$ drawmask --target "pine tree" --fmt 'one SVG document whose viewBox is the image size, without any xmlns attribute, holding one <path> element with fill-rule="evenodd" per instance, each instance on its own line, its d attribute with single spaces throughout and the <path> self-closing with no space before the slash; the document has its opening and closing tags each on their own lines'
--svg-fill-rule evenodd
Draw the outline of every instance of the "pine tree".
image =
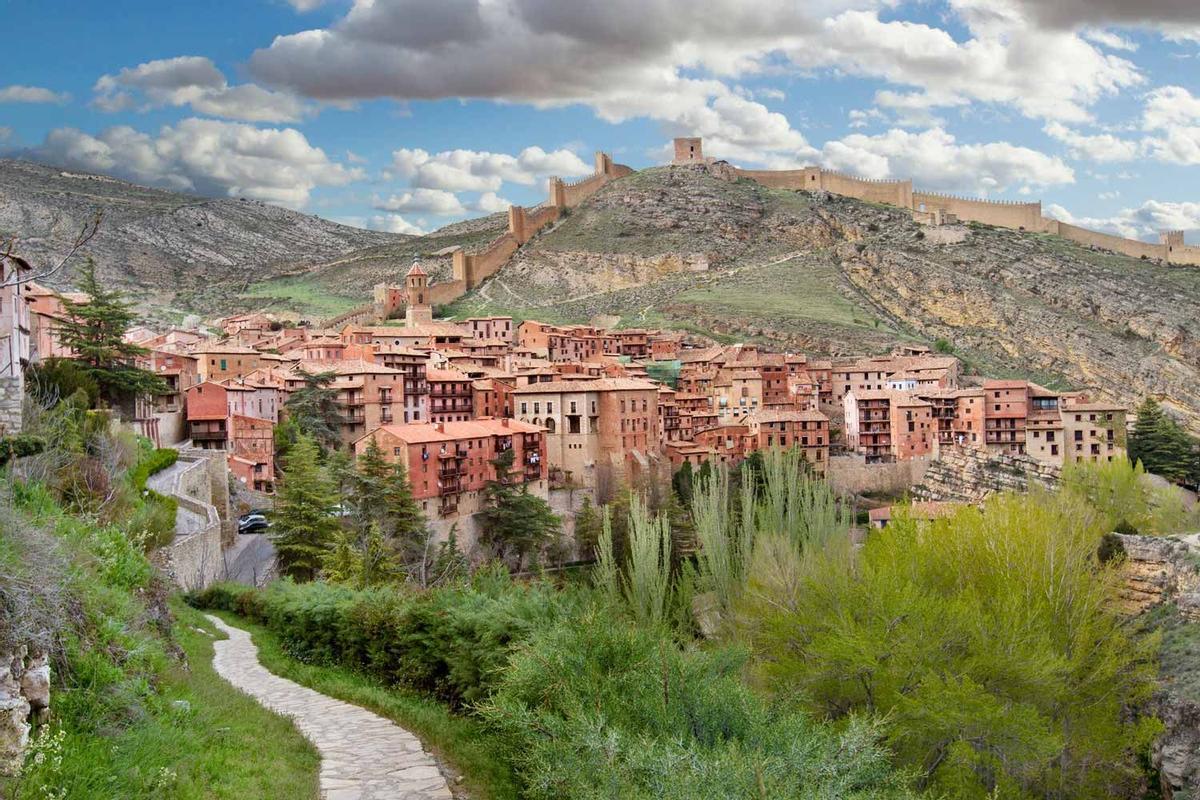
<svg viewBox="0 0 1200 800">
<path fill-rule="evenodd" d="M 342 419 L 342 410 L 337 401 L 337 392 L 331 385 L 336 376 L 334 372 L 315 373 L 303 373 L 304 386 L 291 393 L 285 405 L 288 417 L 295 423 L 300 432 L 310 437 L 325 451 L 335 450 L 341 446 L 340 426 Z"/>
<path fill-rule="evenodd" d="M 137 320 L 131 304 L 125 300 L 121 292 L 104 288 L 96 277 L 94 263 L 89 259 L 81 270 L 78 282 L 80 291 L 87 295 L 87 299 L 80 301 L 63 298 L 67 318 L 56 323 L 55 333 L 63 347 L 70 351 L 82 370 L 99 386 L 101 397 L 110 402 L 119 402 L 141 395 L 167 392 L 167 388 L 163 380 L 149 371 L 136 366 L 136 359 L 148 353 L 146 349 L 125 340 L 125 334 Z"/>
<path fill-rule="evenodd" d="M 536 557 L 543 545 L 552 540 L 560 529 L 561 521 L 544 500 L 529 493 L 527 485 L 515 486 L 508 481 L 513 462 L 513 450 L 508 450 L 491 462 L 496 471 L 497 479 L 489 481 L 484 489 L 486 505 L 478 514 L 482 529 L 479 542 L 489 549 L 495 557 L 513 563 L 515 570 L 520 570 L 531 553 Z"/>
<path fill-rule="evenodd" d="M 673 490 L 680 503 L 686 506 L 690 506 L 692 499 L 694 480 L 694 474 L 692 465 L 688 460 L 683 463 L 673 476 L 672 481 Z"/>
<path fill-rule="evenodd" d="M 378 525 L 372 524 L 364 533 L 348 530 L 341 530 L 336 533 L 331 547 L 322 557 L 322 570 L 325 577 L 332 582 L 346 584 L 358 589 L 362 589 L 398 580 L 403 573 L 396 555 L 388 546 Z"/>
<path fill-rule="evenodd" d="M 319 463 L 319 451 L 314 440 L 302 435 L 291 449 L 282 477 L 274 515 L 275 532 L 272 536 L 283 573 L 303 580 L 314 578 L 332 544 L 339 527 L 337 520 L 329 513 L 337 498 L 326 472 Z"/>
<path fill-rule="evenodd" d="M 363 453 L 359 455 L 351 479 L 351 488 L 356 519 L 360 528 L 364 529 L 373 525 L 378 527 L 389 547 L 408 564 L 420 556 L 426 522 L 412 491 L 404 465 L 398 462 L 389 465 L 375 438 L 371 438 Z"/>
<path fill-rule="evenodd" d="M 1157 474 L 1176 482 L 1197 481 L 1197 465 L 1196 442 L 1177 423 L 1168 416 L 1154 398 L 1148 398 L 1139 406 L 1133 432 L 1129 437 L 1127 450 L 1129 458 L 1135 464 L 1140 461 L 1147 472 Z"/>
</svg>

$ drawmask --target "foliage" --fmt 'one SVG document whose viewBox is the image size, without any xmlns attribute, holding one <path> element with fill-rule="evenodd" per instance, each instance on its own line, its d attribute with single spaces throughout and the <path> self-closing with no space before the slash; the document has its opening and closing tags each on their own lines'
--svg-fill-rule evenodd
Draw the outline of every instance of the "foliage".
<svg viewBox="0 0 1200 800">
<path fill-rule="evenodd" d="M 481 529 L 478 542 L 493 556 L 511 565 L 514 570 L 520 571 L 531 555 L 535 558 L 544 546 L 554 540 L 561 528 L 561 520 L 551 509 L 546 501 L 530 493 L 527 484 L 514 485 L 506 478 L 513 468 L 514 450 L 507 450 L 492 461 L 497 478 L 488 482 L 484 489 L 485 505 L 477 516 Z"/>
<path fill-rule="evenodd" d="M 672 487 L 679 502 L 686 507 L 691 505 L 695 480 L 694 471 L 691 462 L 685 461 L 672 476 Z"/>
<path fill-rule="evenodd" d="M 349 495 L 357 526 L 363 530 L 377 525 L 384 540 L 397 558 L 409 565 L 422 557 L 427 524 L 419 504 L 414 498 L 404 465 L 398 461 L 392 464 L 387 463 L 376 440 L 372 437 L 363 453 L 358 457 L 355 470 L 349 474 Z"/>
<path fill-rule="evenodd" d="M 801 557 L 782 534 L 767 537 L 756 552 L 748 590 L 740 604 L 742 631 L 758 656 L 758 673 L 766 688 L 784 698 L 799 692 L 817 713 L 840 717 L 857 713 L 886 714 L 892 723 L 889 740 L 903 762 L 921 769 L 929 786 L 941 794 L 969 798 L 1093 798 L 1130 796 L 1141 780 L 1139 763 L 1157 726 L 1152 719 L 1136 715 L 1153 690 L 1153 640 L 1131 636 L 1113 608 L 1117 577 L 1112 567 L 1098 564 L 1095 553 L 1104 528 L 1094 512 L 1071 494 L 993 497 L 982 510 L 967 507 L 950 517 L 925 523 L 900 515 L 855 555 L 841 539 Z"/>
<path fill-rule="evenodd" d="M 733 648 L 707 652 L 681 648 L 653 630 L 614 620 L 601 608 L 540 628 L 528 646 L 516 652 L 490 700 L 480 710 L 508 744 L 531 799 L 602 798 L 688 800 L 692 798 L 878 798 L 907 796 L 902 777 L 891 769 L 876 727 L 857 720 L 840 732 L 812 721 L 785 703 L 770 703 L 756 696 L 739 677 L 745 654 Z"/>
<path fill-rule="evenodd" d="M 1164 535 L 1190 530 L 1200 523 L 1198 513 L 1189 509 L 1181 490 L 1172 486 L 1156 486 L 1146 474 L 1140 462 L 1133 464 L 1125 460 L 1093 464 L 1074 461 L 1065 465 L 1062 476 L 1063 491 L 1081 499 L 1099 514 L 1108 531 Z"/>
<path fill-rule="evenodd" d="M 331 547 L 321 558 L 322 574 L 329 581 L 361 589 L 397 580 L 403 576 L 402 568 L 395 555 L 388 547 L 378 524 L 372 524 L 365 533 L 359 530 L 340 530 L 334 535 Z"/>
<path fill-rule="evenodd" d="M 272 536 L 283 574 L 310 579 L 316 576 L 325 555 L 330 549 L 338 526 L 337 521 L 330 513 L 336 499 L 329 479 L 324 469 L 318 462 L 319 453 L 316 443 L 308 436 L 301 436 L 291 451 L 282 477 L 273 515 L 274 530 Z"/>
<path fill-rule="evenodd" d="M 62 399 L 70 397 L 78 391 L 83 391 L 88 401 L 88 407 L 96 407 L 100 398 L 100 387 L 94 378 L 76 361 L 64 358 L 47 358 L 31 364 L 26 371 L 26 391 L 34 397 L 37 402 L 46 405 L 52 405 Z"/>
<path fill-rule="evenodd" d="M 156 448 L 141 457 L 130 471 L 128 479 L 130 484 L 135 491 L 140 492 L 144 490 L 149 477 L 172 466 L 177 462 L 179 454 L 177 450 L 170 448 Z"/>
<path fill-rule="evenodd" d="M 288 418 L 295 426 L 298 433 L 315 441 L 323 451 L 333 451 L 341 445 L 340 431 L 342 410 L 337 401 L 337 392 L 331 385 L 337 376 L 332 371 L 314 374 L 302 372 L 304 385 L 289 395 L 284 407 Z"/>
<path fill-rule="evenodd" d="M 114 402 L 130 399 L 138 395 L 166 393 L 166 384 L 151 371 L 140 368 L 135 363 L 137 358 L 147 354 L 147 350 L 126 340 L 125 333 L 138 320 L 131 305 L 119 291 L 105 288 L 96 277 L 94 263 L 89 259 L 79 273 L 78 288 L 88 297 L 83 300 L 62 299 L 67 316 L 56 325 L 55 334 L 62 346 L 72 354 L 82 372 L 94 381 L 104 399 Z"/>
<path fill-rule="evenodd" d="M 45 439 L 39 436 L 28 434 L 18 434 L 9 436 L 0 436 L 0 466 L 4 465 L 15 458 L 21 458 L 39 453 L 45 449 L 46 443 Z"/>
<path fill-rule="evenodd" d="M 1130 461 L 1136 464 L 1140 462 L 1147 471 L 1177 482 L 1200 483 L 1200 457 L 1197 450 L 1199 443 L 1168 416 L 1154 398 L 1147 398 L 1138 408 L 1133 430 L 1129 437 L 1127 451 Z"/>
<path fill-rule="evenodd" d="M 623 586 L 626 601 L 638 623 L 649 626 L 657 626 L 663 624 L 667 612 L 671 583 L 671 546 L 670 525 L 663 516 L 651 516 L 642 502 L 635 497 L 630 512 L 630 554 Z"/>
<path fill-rule="evenodd" d="M 479 571 L 469 584 L 450 585 L 424 591 L 410 591 L 401 586 L 384 586 L 360 591 L 318 582 L 298 585 L 285 580 L 260 591 L 232 584 L 217 584 L 190 599 L 200 607 L 228 610 L 261 622 L 279 636 L 288 651 L 301 660 L 321 664 L 338 664 L 370 675 L 382 681 L 430 693 L 456 706 L 478 702 L 490 692 L 511 652 L 537 630 L 578 606 L 577 594 L 537 582 L 528 586 L 513 582 L 501 566 Z"/>
</svg>

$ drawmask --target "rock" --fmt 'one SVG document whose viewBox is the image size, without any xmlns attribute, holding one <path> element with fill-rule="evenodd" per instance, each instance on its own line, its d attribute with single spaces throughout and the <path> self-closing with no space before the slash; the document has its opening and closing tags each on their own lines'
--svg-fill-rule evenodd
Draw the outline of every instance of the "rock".
<svg viewBox="0 0 1200 800">
<path fill-rule="evenodd" d="M 50 689 L 51 671 L 47 654 L 43 652 L 31 658 L 27 661 L 20 685 L 22 694 L 29 703 L 31 711 L 41 719 L 48 710 L 50 705 Z"/>
<path fill-rule="evenodd" d="M 913 489 L 912 496 L 915 500 L 979 504 L 991 494 L 1003 491 L 1026 492 L 1034 485 L 1052 489 L 1059 484 L 1061 468 L 1038 461 L 1031 456 L 992 454 L 970 447 L 942 447 L 938 459 L 931 463 L 925 473 L 922 484 Z"/>
</svg>

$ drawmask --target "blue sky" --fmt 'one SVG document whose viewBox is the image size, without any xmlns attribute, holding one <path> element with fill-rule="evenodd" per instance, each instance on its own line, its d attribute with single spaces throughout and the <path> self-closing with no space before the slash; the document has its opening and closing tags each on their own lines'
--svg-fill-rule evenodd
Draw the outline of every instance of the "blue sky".
<svg viewBox="0 0 1200 800">
<path fill-rule="evenodd" d="M 548 175 L 576 178 L 590 170 L 592 151 L 603 149 L 636 168 L 663 162 L 672 135 L 703 135 L 707 153 L 749 166 L 792 167 L 815 163 L 872 178 L 912 177 L 919 188 L 1004 199 L 1041 198 L 1047 215 L 1147 239 L 1159 228 L 1185 228 L 1200 243 L 1200 4 L 1189 0 L 951 0 L 909 3 L 880 0 L 708 0 L 611 0 L 605 3 L 538 0 L 223 0 L 201 3 L 0 1 L 9 36 L 0 86 L 0 150 L 6 154 L 212 196 L 249 196 L 362 226 L 414 233 L 516 203 L 540 202 Z"/>
</svg>

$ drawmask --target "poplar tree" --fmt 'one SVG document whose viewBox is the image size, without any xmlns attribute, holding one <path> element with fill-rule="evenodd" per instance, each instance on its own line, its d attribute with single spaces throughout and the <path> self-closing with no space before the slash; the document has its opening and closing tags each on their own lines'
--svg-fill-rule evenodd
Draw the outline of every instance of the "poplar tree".
<svg viewBox="0 0 1200 800">
<path fill-rule="evenodd" d="M 280 489 L 273 517 L 275 529 L 272 536 L 283 573 L 299 579 L 313 579 L 333 545 L 339 526 L 337 519 L 329 512 L 337 499 L 330 479 L 320 464 L 318 447 L 310 437 L 301 435 L 290 451 L 280 484 Z"/>
</svg>

